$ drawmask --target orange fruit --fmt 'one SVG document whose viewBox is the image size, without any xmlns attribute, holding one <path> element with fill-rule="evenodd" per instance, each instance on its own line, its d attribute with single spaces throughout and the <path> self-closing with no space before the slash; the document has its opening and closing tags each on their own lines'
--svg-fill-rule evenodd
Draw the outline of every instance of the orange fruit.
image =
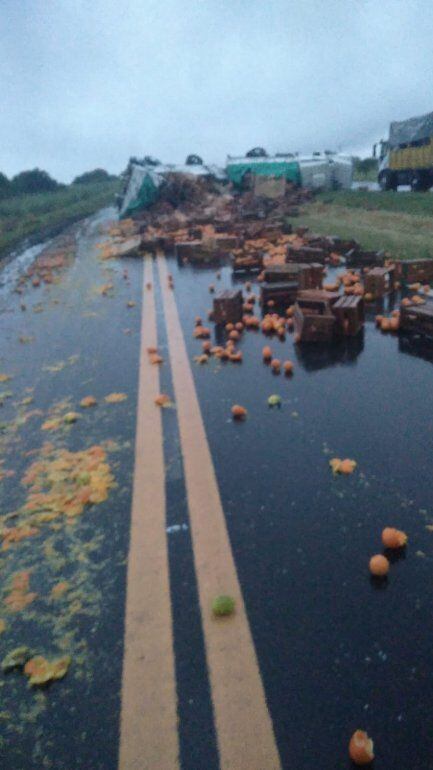
<svg viewBox="0 0 433 770">
<path fill-rule="evenodd" d="M 389 571 L 390 564 L 387 558 L 381 554 L 377 554 L 372 557 L 369 562 L 369 567 L 371 574 L 377 577 L 383 577 L 387 575 Z"/>
<path fill-rule="evenodd" d="M 373 742 L 369 737 L 365 731 L 360 730 L 356 730 L 352 736 L 349 745 L 349 757 L 357 766 L 366 765 L 372 762 L 374 758 L 374 747 Z"/>
<path fill-rule="evenodd" d="M 245 418 L 247 414 L 247 410 L 243 407 L 239 405 L 233 405 L 231 409 L 232 414 L 234 419 L 240 420 L 245 419 Z"/>
<path fill-rule="evenodd" d="M 383 529 L 382 534 L 382 542 L 385 547 L 390 549 L 394 549 L 403 547 L 407 544 L 408 538 L 406 533 L 395 528 L 388 527 Z"/>
</svg>

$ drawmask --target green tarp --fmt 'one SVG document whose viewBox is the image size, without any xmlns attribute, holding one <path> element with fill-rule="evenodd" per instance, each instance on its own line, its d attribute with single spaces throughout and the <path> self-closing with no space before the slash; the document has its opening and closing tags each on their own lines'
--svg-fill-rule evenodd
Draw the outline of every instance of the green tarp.
<svg viewBox="0 0 433 770">
<path fill-rule="evenodd" d="M 274 177 L 278 178 L 283 177 L 287 180 L 299 185 L 301 184 L 301 179 L 299 165 L 296 161 L 292 162 L 277 162 L 264 160 L 259 162 L 254 162 L 248 163 L 247 159 L 244 161 L 227 164 L 226 168 L 226 172 L 229 179 L 236 187 L 240 187 L 245 173 L 250 172 L 254 175 Z"/>
<path fill-rule="evenodd" d="M 150 175 L 146 174 L 143 179 L 137 194 L 129 203 L 126 209 L 121 213 L 121 218 L 129 217 L 136 211 L 149 207 L 153 203 L 155 202 L 158 196 L 158 188 L 154 183 Z"/>
</svg>

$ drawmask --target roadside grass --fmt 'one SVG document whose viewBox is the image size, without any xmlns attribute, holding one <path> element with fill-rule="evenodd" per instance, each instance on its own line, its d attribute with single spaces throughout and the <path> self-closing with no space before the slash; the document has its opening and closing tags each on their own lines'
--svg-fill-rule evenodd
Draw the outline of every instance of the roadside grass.
<svg viewBox="0 0 433 770">
<path fill-rule="evenodd" d="M 377 182 L 377 170 L 373 169 L 366 172 L 362 172 L 354 170 L 353 175 L 353 180 L 359 182 L 366 182 L 364 181 Z"/>
<path fill-rule="evenodd" d="M 109 180 L 109 181 L 85 185 L 72 185 L 53 192 L 14 197 L 0 201 L 0 255 L 10 251 L 27 239 L 33 239 L 47 237 L 52 233 L 90 215 L 99 209 L 114 202 L 114 195 L 120 188 L 120 180 Z"/>
<path fill-rule="evenodd" d="M 433 194 L 425 193 L 399 193 L 356 191 L 340 191 L 333 193 L 320 193 L 312 203 L 303 206 L 296 224 L 307 226 L 313 231 L 325 235 L 334 235 L 344 238 L 354 238 L 366 249 L 385 250 L 396 258 L 433 258 Z"/>
</svg>

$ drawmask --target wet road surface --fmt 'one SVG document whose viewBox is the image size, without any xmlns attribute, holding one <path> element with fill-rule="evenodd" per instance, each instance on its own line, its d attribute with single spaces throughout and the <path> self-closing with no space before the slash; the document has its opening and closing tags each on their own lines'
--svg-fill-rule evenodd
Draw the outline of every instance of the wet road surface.
<svg viewBox="0 0 433 770">
<path fill-rule="evenodd" d="M 174 293 L 227 528 L 229 541 L 282 767 L 300 770 L 350 768 L 346 745 L 355 728 L 366 729 L 375 741 L 377 769 L 432 768 L 432 534 L 427 527 L 433 523 L 430 463 L 433 433 L 432 347 L 423 342 L 379 333 L 372 308 L 362 337 L 331 347 L 295 347 L 291 336 L 269 342 L 277 358 L 295 361 L 294 377 L 273 376 L 260 357 L 265 340 L 261 333 L 245 332 L 239 346 L 245 356 L 241 366 L 213 359 L 203 367 L 193 362 L 202 345 L 192 337 L 195 315 L 205 316 L 213 301 L 208 285 L 232 286 L 231 269 L 223 266 L 221 282 L 215 279 L 215 268 L 197 269 L 166 259 L 174 281 Z M 141 260 L 99 261 L 96 243 L 101 240 L 100 226 L 113 212 L 105 212 L 79 231 L 77 257 L 58 285 L 13 294 L 8 283 L 0 291 L 2 337 L 0 371 L 12 377 L 0 387 L 12 392 L 1 409 L 3 469 L 16 471 L 0 483 L 2 515 L 22 507 L 27 493 L 20 481 L 45 440 L 75 453 L 96 444 L 106 448 L 107 459 L 116 482 L 106 501 L 88 508 L 70 524 L 49 523 L 36 534 L 0 552 L 3 599 L 10 593 L 10 581 L 17 572 L 28 571 L 36 598 L 19 613 L 0 612 L 7 628 L 0 636 L 1 656 L 23 643 L 47 657 L 67 653 L 73 658 L 66 678 L 42 690 L 30 689 L 21 672 L 2 676 L 0 724 L 2 764 L 5 768 L 115 768 L 118 764 L 126 590 L 139 375 L 143 269 Z M 209 624 L 199 600 L 201 578 L 187 490 L 178 408 L 161 410 L 165 473 L 166 519 L 180 765 L 185 770 L 219 767 L 224 737 L 215 699 L 218 673 L 210 658 Z M 410 537 L 407 552 L 394 560 L 387 583 L 377 585 L 368 578 L 369 556 L 382 552 L 380 532 L 388 524 L 405 530 Z M 175 396 L 164 285 L 155 262 L 152 268 L 159 344 L 165 362 L 160 369 L 160 392 Z M 44 433 L 40 425 L 54 415 L 73 409 L 81 414 L 75 424 Z M 354 458 L 359 466 L 351 477 L 333 477 L 328 464 L 333 456 Z M 233 423 L 229 409 L 234 402 L 248 408 L 246 422 Z M 69 587 L 59 605 L 51 597 L 52 587 L 65 580 Z M 89 394 L 99 400 L 96 408 L 80 410 L 79 401 Z M 103 398 L 114 391 L 127 394 L 127 400 L 108 405 Z M 267 399 L 274 392 L 282 397 L 281 409 L 269 409 Z M 114 286 L 104 296 L 97 291 L 109 282 Z"/>
</svg>

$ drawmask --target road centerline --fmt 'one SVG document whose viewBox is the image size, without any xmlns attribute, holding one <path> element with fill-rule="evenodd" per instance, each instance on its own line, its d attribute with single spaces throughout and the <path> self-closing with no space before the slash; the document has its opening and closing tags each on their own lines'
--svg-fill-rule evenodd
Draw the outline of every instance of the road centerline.
<svg viewBox="0 0 433 770">
<path fill-rule="evenodd" d="M 154 292 L 145 285 L 153 282 L 152 258 L 146 257 L 144 266 L 138 401 L 133 492 L 127 578 L 119 760 L 119 770 L 153 770 L 158 767 L 167 770 L 179 770 L 179 757 L 176 692 L 166 527 L 165 478 L 161 413 L 154 403 L 154 398 L 159 392 L 159 367 L 148 363 L 147 347 L 157 347 L 157 329 Z"/>
<path fill-rule="evenodd" d="M 206 435 L 173 290 L 168 287 L 168 273 L 165 257 L 158 255 L 158 264 L 165 314 L 171 366 L 178 418 L 198 587 L 221 765 L 222 770 L 280 770 L 281 765 L 269 712 L 227 530 L 212 459 Z M 220 593 L 229 593 L 236 599 L 236 613 L 233 617 L 217 620 L 211 616 L 211 601 Z"/>
</svg>

